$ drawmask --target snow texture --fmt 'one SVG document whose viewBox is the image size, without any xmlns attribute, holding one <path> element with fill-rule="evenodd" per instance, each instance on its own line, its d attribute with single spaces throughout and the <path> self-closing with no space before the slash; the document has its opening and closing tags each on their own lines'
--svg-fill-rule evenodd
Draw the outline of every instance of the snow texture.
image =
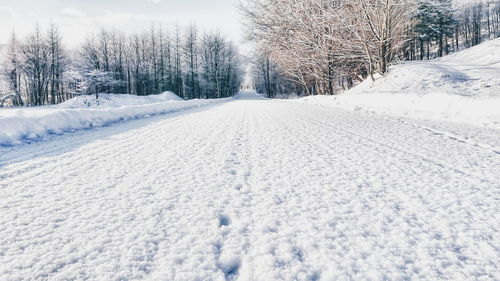
<svg viewBox="0 0 500 281">
<path fill-rule="evenodd" d="M 500 280 L 500 156 L 498 131 L 460 124 L 394 118 L 366 112 L 313 106 L 263 98 L 251 93 L 243 93 L 236 98 L 212 105 L 56 136 L 47 141 L 0 148 L 0 280 L 6 280 L 351 280 Z"/>
<path fill-rule="evenodd" d="M 171 92 L 166 92 L 159 95 L 146 96 L 120 95 L 101 94 L 97 101 L 95 96 L 80 96 L 59 105 L 34 108 L 10 108 L 0 109 L 0 146 L 13 145 L 45 138 L 50 134 L 61 134 L 65 132 L 107 125 L 116 122 L 175 111 L 217 103 L 222 100 L 196 100 L 184 101 Z"/>
<path fill-rule="evenodd" d="M 363 110 L 400 116 L 433 120 L 443 120 L 466 123 L 479 126 L 485 126 L 500 129 L 500 39 L 496 39 L 433 61 L 408 62 L 391 67 L 389 73 L 384 77 L 378 77 L 374 83 L 369 79 L 347 92 L 333 97 L 329 96 L 315 96 L 298 99 L 299 102 L 330 107 L 337 107 L 354 110 Z"/>
</svg>

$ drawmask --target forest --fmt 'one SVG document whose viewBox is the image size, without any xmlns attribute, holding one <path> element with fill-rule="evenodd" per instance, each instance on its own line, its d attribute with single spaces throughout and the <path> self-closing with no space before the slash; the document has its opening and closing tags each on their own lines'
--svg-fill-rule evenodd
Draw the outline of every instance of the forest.
<svg viewBox="0 0 500 281">
<path fill-rule="evenodd" d="M 485 40 L 492 39 L 500 36 L 500 0 L 476 1 L 429 0 L 328 0 L 243 0 L 239 6 L 242 11 L 248 39 L 256 44 L 254 73 L 256 89 L 269 97 L 284 96 L 294 93 L 301 95 L 333 95 L 350 88 L 365 79 L 386 73 L 390 65 L 412 60 L 430 60 L 466 48 L 477 45 Z"/>
<path fill-rule="evenodd" d="M 0 107 L 6 102 L 16 106 L 36 106 L 59 103 L 76 96 L 86 94 L 112 93 L 121 94 L 148 95 L 171 91 L 185 99 L 220 98 L 231 96 L 237 92 L 241 83 L 243 72 L 238 50 L 235 44 L 226 38 L 219 31 L 201 32 L 194 24 L 181 29 L 177 24 L 171 32 L 153 24 L 150 29 L 138 34 L 129 35 L 117 30 L 101 30 L 97 33 L 88 35 L 83 44 L 75 50 L 65 49 L 62 36 L 57 26 L 51 25 L 46 33 L 38 25 L 26 39 L 19 40 L 13 32 L 9 43 L 6 57 L 1 66 L 1 72 L 9 93 L 0 99 Z"/>
</svg>

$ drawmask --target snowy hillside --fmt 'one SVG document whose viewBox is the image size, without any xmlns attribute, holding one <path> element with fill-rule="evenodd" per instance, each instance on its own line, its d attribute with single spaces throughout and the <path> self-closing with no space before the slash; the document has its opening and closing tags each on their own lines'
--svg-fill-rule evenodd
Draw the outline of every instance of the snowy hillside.
<svg viewBox="0 0 500 281">
<path fill-rule="evenodd" d="M 377 77 L 375 83 L 369 79 L 346 93 L 333 97 L 317 96 L 304 98 L 299 101 L 304 103 L 369 111 L 417 118 L 445 120 L 500 128 L 500 39 L 496 39 L 466 50 L 449 55 L 437 60 L 413 62 L 393 66 L 385 77 Z"/>
<path fill-rule="evenodd" d="M 170 112 L 221 102 L 224 100 L 195 100 L 185 101 L 169 91 L 158 95 L 145 96 L 123 95 L 101 94 L 97 101 L 94 96 L 79 96 L 59 105 L 30 108 L 0 108 L 0 145 L 11 145 L 45 137 L 48 134 L 60 134 L 64 132 L 106 125 L 116 122 Z"/>
</svg>

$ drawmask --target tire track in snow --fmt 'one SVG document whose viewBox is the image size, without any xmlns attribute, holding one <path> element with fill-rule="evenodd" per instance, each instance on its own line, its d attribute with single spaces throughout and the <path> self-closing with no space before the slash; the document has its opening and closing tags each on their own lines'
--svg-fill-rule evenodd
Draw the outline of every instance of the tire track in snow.
<svg viewBox="0 0 500 281">
<path fill-rule="evenodd" d="M 450 132 L 439 130 L 414 122 L 407 121 L 403 119 L 398 119 L 386 117 L 383 118 L 394 122 L 400 122 L 404 124 L 425 130 L 437 135 L 456 141 L 466 144 L 485 149 L 497 154 L 500 154 L 500 148 L 466 138 L 467 137 L 460 136 Z"/>
<path fill-rule="evenodd" d="M 432 149 L 432 153 L 440 153 L 442 150 L 440 145 L 435 144 L 431 145 L 427 145 L 424 147 L 415 146 L 411 148 L 410 147 L 402 148 L 405 143 L 399 142 L 397 143 L 385 137 L 383 141 L 366 135 L 366 133 L 358 133 L 348 129 L 343 129 L 336 125 L 329 124 L 322 121 L 315 120 L 307 115 L 300 115 L 304 118 L 311 122 L 318 122 L 332 129 L 343 132 L 353 137 L 362 138 L 368 141 L 365 144 L 370 145 L 376 144 L 380 146 L 386 146 L 404 153 L 406 153 L 423 159 L 438 166 L 444 167 L 479 181 L 486 181 L 490 184 L 494 184 L 500 180 L 500 176 L 497 172 L 496 166 L 500 165 L 497 155 L 489 156 L 496 164 L 491 164 L 489 165 L 476 167 L 477 161 L 470 163 L 465 167 L 455 168 L 457 162 L 449 163 L 445 163 L 442 161 L 430 159 L 432 158 L 419 152 L 411 152 L 411 150 L 420 149 Z M 475 175 L 465 171 L 469 170 L 477 170 L 481 173 L 484 173 L 484 170 L 492 170 L 489 175 L 483 175 L 488 178 L 486 179 L 479 175 Z M 397 122 L 398 121 L 372 115 L 369 117 L 387 121 L 391 123 Z M 433 131 L 422 127 L 416 127 L 416 129 L 421 130 L 423 129 L 435 135 L 437 134 Z M 461 157 L 466 158 L 471 154 L 460 153 Z M 488 148 L 477 145 L 474 147 L 483 148 Z M 467 142 L 458 141 L 461 143 L 468 144 Z M 411 124 L 403 123 L 406 125 L 411 126 Z M 457 139 L 452 139 L 450 140 L 457 141 Z"/>
<path fill-rule="evenodd" d="M 343 257 L 348 256 L 350 251 L 358 245 L 363 245 L 362 241 L 366 241 L 365 243 L 376 238 L 376 241 L 383 238 L 377 236 L 377 227 L 368 227 L 374 220 L 364 220 L 364 224 L 362 224 L 358 227 L 349 226 L 355 221 L 350 220 L 349 217 L 361 217 L 363 214 L 350 211 L 360 208 L 361 210 L 365 209 L 368 211 L 376 211 L 373 214 L 375 222 L 380 222 L 382 229 L 379 229 L 382 236 L 386 235 L 387 230 L 384 231 L 384 228 L 394 229 L 390 231 L 392 232 L 398 233 L 397 228 L 395 230 L 392 225 L 400 225 L 402 229 L 421 229 L 420 234 L 406 234 L 416 240 L 409 240 L 410 244 L 402 246 L 395 240 L 396 242 L 392 239 L 379 244 L 375 243 L 379 248 L 391 251 L 395 251 L 395 253 L 401 252 L 401 257 L 407 260 L 407 265 L 402 264 L 402 268 L 418 268 L 420 264 L 428 259 L 433 261 L 442 259 L 446 260 L 445 256 L 451 253 L 459 259 L 467 259 L 463 251 L 464 247 L 458 243 L 460 240 L 470 235 L 474 235 L 474 233 L 488 233 L 493 234 L 492 230 L 485 227 L 491 219 L 486 214 L 493 215 L 491 208 L 492 207 L 491 203 L 495 204 L 494 198 L 498 198 L 498 193 L 493 192 L 496 189 L 490 190 L 491 195 L 490 203 L 481 207 L 471 206 L 470 203 L 474 202 L 475 192 L 476 194 L 474 187 L 470 191 L 473 193 L 457 194 L 451 201 L 445 199 L 439 200 L 433 199 L 431 195 L 429 199 L 421 195 L 428 193 L 429 194 L 436 193 L 433 190 L 433 186 L 430 181 L 427 185 L 426 181 L 422 181 L 421 175 L 418 170 L 414 172 L 410 170 L 407 171 L 397 165 L 391 165 L 391 162 L 387 163 L 387 159 L 379 159 L 380 164 L 379 166 L 381 170 L 384 167 L 389 167 L 377 172 L 371 171 L 371 167 L 367 172 L 358 174 L 362 177 L 369 175 L 373 175 L 382 174 L 379 179 L 384 180 L 384 176 L 387 176 L 387 179 L 390 179 L 390 173 L 397 173 L 404 174 L 409 172 L 414 175 L 414 181 L 410 176 L 405 180 L 401 179 L 402 181 L 410 183 L 415 182 L 423 182 L 415 186 L 417 186 L 423 189 L 415 195 L 411 195 L 416 191 L 409 189 L 407 191 L 395 189 L 389 186 L 384 187 L 375 182 L 376 185 L 372 184 L 374 179 L 369 177 L 364 180 L 359 180 L 360 183 L 356 187 L 351 194 L 347 193 L 341 194 L 344 192 L 338 191 L 330 191 L 339 194 L 342 199 L 331 205 L 337 208 L 346 204 L 354 204 L 360 207 L 356 208 L 350 207 L 345 208 L 345 213 L 337 213 L 334 211 L 332 215 L 333 219 L 326 219 L 328 225 L 333 226 L 332 233 L 338 232 L 338 236 L 332 235 L 337 242 L 341 242 L 341 249 L 348 252 L 338 257 L 341 261 Z M 306 143 L 304 146 L 307 146 L 307 143 L 313 143 L 311 151 L 298 150 L 290 149 L 296 154 L 302 156 L 302 160 L 307 162 L 307 154 L 322 156 L 326 161 L 324 162 L 333 161 L 343 161 L 342 156 L 349 151 L 346 147 L 353 146 L 352 151 L 360 150 L 364 151 L 370 147 L 374 152 L 373 159 L 380 158 L 379 155 L 385 155 L 391 159 L 396 156 L 395 160 L 400 161 L 401 156 L 407 157 L 406 153 L 399 151 L 394 156 L 385 152 L 388 148 L 376 149 L 376 145 L 372 144 L 370 145 L 365 142 L 361 142 L 358 146 L 358 142 L 352 143 L 352 136 L 347 136 L 342 135 L 338 136 L 334 135 L 329 135 L 330 139 L 330 142 L 325 142 L 325 138 L 314 137 L 314 132 L 319 132 L 323 133 L 332 130 L 325 130 L 325 125 L 320 128 L 311 127 L 312 123 L 308 120 L 305 121 L 300 119 L 294 120 L 296 122 L 290 122 L 293 116 L 297 109 L 298 108 L 294 108 L 294 113 L 288 112 L 283 113 L 284 110 L 280 110 L 276 108 L 273 109 L 280 114 L 274 114 L 274 123 L 282 123 L 273 128 L 269 128 L 268 132 L 276 132 L 282 136 L 289 136 L 293 131 L 295 138 L 296 138 L 302 135 L 297 133 L 298 126 L 297 122 L 303 129 L 304 134 L 306 134 L 305 139 L 301 140 L 300 138 L 297 140 L 283 139 L 276 135 L 270 134 L 269 137 L 273 139 L 273 143 L 279 143 L 285 146 L 289 145 L 288 142 L 300 142 L 302 141 Z M 453 200 L 458 200 L 456 201 L 463 205 L 466 201 L 469 209 L 474 211 L 475 214 L 481 214 L 481 220 L 478 216 L 476 221 L 469 221 L 468 224 L 479 226 L 476 231 L 469 232 L 469 234 L 466 232 L 459 235 L 444 238 L 444 233 L 449 233 L 448 230 L 439 223 L 429 223 L 429 218 L 432 218 L 432 221 L 440 221 L 439 217 L 442 212 L 442 208 L 441 203 L 447 201 L 453 202 Z M 309 269 L 309 271 L 301 272 L 313 279 L 318 275 L 316 273 L 322 271 L 318 269 L 314 269 L 315 267 L 314 263 L 309 264 L 309 266 L 305 265 L 308 259 L 312 259 L 314 255 L 307 251 L 305 253 L 298 248 L 299 251 L 293 246 L 291 252 L 303 253 L 297 255 L 301 259 L 304 267 Z M 448 241 L 454 243 L 448 246 L 443 245 L 435 246 L 430 246 L 417 242 L 420 238 L 416 237 L 424 237 L 427 235 L 434 235 L 431 240 L 435 240 L 437 243 L 442 244 L 442 241 Z M 263 251 L 268 251 L 269 254 L 254 254 L 259 256 L 258 260 L 265 260 L 267 256 L 272 256 L 271 260 L 276 260 L 276 257 L 280 255 L 279 251 L 284 249 L 277 250 L 277 249 L 266 250 L 260 249 L 255 252 Z M 417 255 L 411 249 L 416 246 L 425 251 L 429 252 L 429 254 L 436 255 L 435 251 L 440 249 L 444 250 L 443 255 L 440 254 L 434 257 L 430 256 L 427 258 L 422 258 L 423 254 Z M 348 157 L 344 160 L 352 163 L 350 165 L 355 167 L 372 166 L 369 161 L 359 163 L 355 163 L 357 158 L 352 157 Z M 377 263 L 377 255 L 374 256 L 369 248 L 361 252 L 372 263 Z M 358 232 L 361 240 L 356 243 L 348 236 L 350 232 L 345 230 L 350 230 L 352 236 L 352 231 Z M 346 278 L 352 278 L 356 279 L 360 271 L 364 271 L 360 268 L 356 269 L 352 268 L 355 270 L 348 274 Z M 257 239 L 256 245 L 264 244 L 265 245 L 273 244 L 262 238 L 267 235 L 260 235 Z M 286 280 L 292 278 L 297 278 L 285 274 L 280 271 L 281 275 L 277 276 L 273 276 L 273 278 Z M 449 195 L 456 191 L 452 189 L 453 183 L 443 187 L 443 190 Z M 445 212 L 449 212 L 448 216 L 454 213 L 457 206 L 451 205 L 447 207 L 448 210 L 444 209 Z M 270 229 L 270 233 L 280 232 L 279 227 L 280 223 L 276 223 Z M 449 278 L 454 274 L 452 270 L 441 276 L 440 278 Z M 390 274 L 385 276 L 397 276 L 397 271 L 393 267 L 393 271 L 387 270 Z M 273 190 L 266 189 L 266 194 L 268 197 L 272 197 Z M 460 215 L 457 216 L 453 215 L 453 219 L 450 221 L 459 222 L 460 220 Z M 254 272 L 258 267 L 261 271 L 265 266 L 261 264 L 254 266 Z M 387 214 L 394 213 L 400 213 L 401 217 L 387 216 Z M 325 263 L 323 262 L 329 258 L 324 257 L 316 262 L 318 264 Z M 421 212 L 427 214 L 433 214 L 432 216 L 427 218 L 418 213 Z M 253 212 L 253 216 L 258 220 L 264 218 Z M 326 172 L 326 174 L 320 176 L 326 176 L 329 172 L 334 175 L 339 173 L 331 170 Z M 344 268 L 340 267 L 340 272 L 349 272 L 348 267 Z M 421 173 L 427 174 L 431 172 L 422 167 Z M 275 169 L 281 171 L 286 170 L 286 167 L 281 167 L 279 166 Z M 248 262 L 243 262 L 242 269 L 246 267 L 250 267 L 253 265 L 247 266 L 246 263 L 252 263 L 247 261 Z M 370 206 L 375 199 L 379 207 Z M 281 127 L 281 131 L 290 126 L 289 132 L 279 132 Z M 482 259 L 482 256 L 476 252 L 475 259 Z M 288 267 L 292 267 L 289 259 L 288 262 L 282 264 Z M 347 165 L 344 165 L 339 170 L 347 169 L 351 168 Z M 319 145 L 316 140 L 320 140 L 327 145 Z M 457 176 L 453 176 L 455 182 L 460 179 L 458 174 Z M 412 162 L 405 162 L 404 166 L 413 165 Z M 251 270 L 246 270 L 242 275 L 250 274 Z M 257 171 L 256 174 L 265 174 L 265 171 Z M 351 176 L 350 181 L 356 182 L 356 178 Z M 493 241 L 489 237 L 490 243 L 490 247 L 494 245 Z M 261 157 L 267 154 L 273 155 L 273 153 L 262 153 Z M 341 182 L 341 185 L 345 185 L 350 186 L 350 184 Z M 267 120 L 266 124 L 272 124 L 271 120 Z M 326 237 L 317 238 L 319 242 Z M 313 153 L 319 150 L 323 152 L 316 154 Z M 260 179 L 261 185 L 266 179 Z M 316 204 L 325 200 L 316 200 Z M 284 244 L 293 245 L 291 241 Z M 318 160 L 314 160 L 313 163 L 318 164 Z M 266 115 L 261 112 L 258 113 L 262 116 Z M 322 148 L 328 148 L 324 153 Z M 438 166 L 432 170 L 440 169 L 440 167 Z M 359 196 L 367 199 L 360 200 Z M 260 143 L 264 143 L 267 141 L 257 141 Z M 405 274 L 413 275 L 409 271 Z M 287 122 L 279 122 L 282 120 L 287 120 Z M 326 209 L 323 213 L 329 213 Z M 255 280 L 260 278 L 253 276 Z M 241 280 L 253 280 L 251 278 Z M 270 163 L 276 164 L 275 160 Z M 355 268 L 361 266 L 356 264 Z M 259 164 L 265 165 L 266 162 Z M 269 207 L 271 210 L 272 202 Z M 273 183 L 277 182 L 275 178 Z M 326 187 L 329 184 L 324 183 Z M 284 208 L 287 210 L 293 208 Z M 387 253 L 389 257 L 392 254 Z M 334 130 L 332 134 L 336 134 Z M 355 157 L 359 157 L 359 153 Z M 251 249 L 250 253 L 254 252 Z M 464 184 L 462 182 L 459 186 Z M 327 276 L 329 273 L 327 269 Z M 264 105 L 260 106 L 264 108 Z M 289 125 L 293 123 L 293 126 Z M 271 159 L 265 159 L 269 161 Z M 262 165 L 256 165 L 259 167 Z M 312 171 L 308 172 L 312 174 Z M 313 178 L 310 175 L 309 178 Z M 482 200 L 476 200 L 479 202 Z M 460 203 L 461 200 L 464 203 Z M 270 248 L 274 248 L 271 245 Z M 257 259 L 255 256 L 253 259 Z M 398 262 L 394 261 L 392 262 L 396 263 Z M 444 179 L 440 180 L 443 182 Z M 291 199 L 286 199 L 286 201 Z M 270 213 L 275 213 L 271 211 Z M 456 230 L 458 232 L 462 232 L 457 230 Z M 365 263 L 369 261 L 366 260 Z M 413 273 L 418 275 L 418 273 Z M 389 149 L 393 149 L 389 147 Z M 335 157 L 331 156 L 335 155 Z M 282 276 L 289 276 L 285 277 Z"/>
</svg>

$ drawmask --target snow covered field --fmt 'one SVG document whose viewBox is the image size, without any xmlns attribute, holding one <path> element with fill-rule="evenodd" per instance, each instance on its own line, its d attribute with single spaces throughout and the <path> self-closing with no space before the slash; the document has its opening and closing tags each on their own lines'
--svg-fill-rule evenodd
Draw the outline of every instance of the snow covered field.
<svg viewBox="0 0 500 281">
<path fill-rule="evenodd" d="M 50 134 L 61 134 L 65 132 L 107 125 L 116 122 L 175 111 L 217 103 L 222 100 L 196 100 L 184 101 L 171 92 L 166 92 L 159 95 L 143 96 L 101 94 L 97 101 L 94 96 L 80 96 L 59 105 L 30 108 L 0 108 L 0 145 L 13 145 L 32 140 L 42 139 Z"/>
<path fill-rule="evenodd" d="M 366 112 L 313 106 L 263 98 L 253 93 L 244 93 L 235 98 L 211 105 L 118 123 L 111 126 L 75 131 L 45 141 L 0 148 L 0 280 L 365 280 L 500 280 L 500 139 L 498 130 L 451 123 L 397 118 Z"/>
<path fill-rule="evenodd" d="M 391 67 L 389 74 L 385 77 L 378 77 L 375 82 L 368 80 L 349 91 L 334 97 L 316 96 L 299 99 L 298 102 L 329 107 L 336 107 L 354 110 L 361 110 L 413 118 L 457 122 L 500 129 L 500 39 L 496 39 L 471 48 L 455 53 L 436 60 L 415 62 L 409 62 Z"/>
</svg>

